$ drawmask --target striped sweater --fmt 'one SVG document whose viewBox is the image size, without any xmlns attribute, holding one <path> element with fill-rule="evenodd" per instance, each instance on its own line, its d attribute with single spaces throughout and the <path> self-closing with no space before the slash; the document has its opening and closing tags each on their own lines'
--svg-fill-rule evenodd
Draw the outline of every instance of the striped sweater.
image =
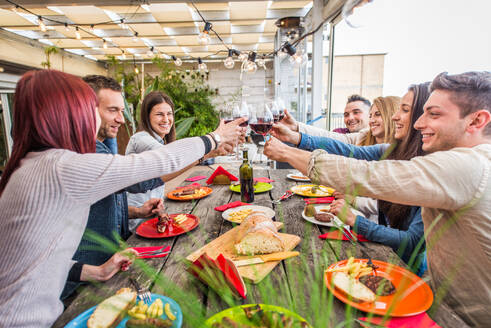
<svg viewBox="0 0 491 328">
<path fill-rule="evenodd" d="M 71 259 L 82 237 L 87 221 L 90 205 L 98 200 L 127 186 L 145 180 L 174 172 L 185 167 L 203 156 L 205 148 L 200 138 L 187 138 L 152 151 L 126 156 L 99 154 L 79 154 L 67 150 L 53 149 L 40 152 L 29 152 L 21 162 L 19 167 L 12 175 L 0 199 L 0 221 L 2 225 L 0 232 L 0 327 L 50 327 L 63 310 L 63 306 L 59 299 L 70 268 L 73 263 Z"/>
</svg>

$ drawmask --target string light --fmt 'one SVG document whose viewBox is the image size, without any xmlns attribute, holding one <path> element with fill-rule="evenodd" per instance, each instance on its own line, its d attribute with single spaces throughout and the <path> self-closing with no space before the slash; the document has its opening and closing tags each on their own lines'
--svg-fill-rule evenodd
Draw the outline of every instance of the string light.
<svg viewBox="0 0 491 328">
<path fill-rule="evenodd" d="M 203 72 L 207 71 L 207 65 L 203 62 L 201 58 L 199 56 L 198 61 L 198 70 Z"/>
<path fill-rule="evenodd" d="M 20 8 L 19 5 L 15 5 L 14 9 L 13 7 L 12 10 L 13 12 L 18 13 L 18 9 Z"/>
<path fill-rule="evenodd" d="M 123 18 L 119 21 L 121 22 L 120 25 L 122 29 L 128 29 L 128 27 L 125 23 L 124 18 Z"/>
<path fill-rule="evenodd" d="M 65 32 L 66 30 L 68 33 L 69 29 L 68 24 L 66 23 L 64 23 L 65 28 Z"/>
<path fill-rule="evenodd" d="M 103 39 L 103 49 L 108 49 L 107 43 L 105 39 Z"/>
<path fill-rule="evenodd" d="M 41 16 L 38 16 L 38 22 L 39 26 L 42 31 L 42 32 L 46 32 L 47 28 L 46 30 L 46 26 L 43 21 Z"/>
<path fill-rule="evenodd" d="M 241 52 L 238 56 L 238 60 L 242 62 L 246 61 L 248 57 L 247 53 L 243 52 Z"/>
<path fill-rule="evenodd" d="M 248 73 L 255 73 L 257 70 L 257 64 L 255 63 L 256 57 L 256 52 L 250 52 L 248 58 L 247 62 L 245 62 L 245 71 Z"/>
<path fill-rule="evenodd" d="M 261 67 L 266 70 L 265 62 L 265 58 L 263 54 L 262 58 L 257 59 L 256 63 L 258 67 Z"/>
<path fill-rule="evenodd" d="M 133 42 L 138 42 L 138 32 L 135 31 L 134 34 L 133 38 Z"/>
<path fill-rule="evenodd" d="M 137 66 L 135 64 L 134 68 L 134 72 L 137 74 L 139 74 L 139 70 Z"/>
<path fill-rule="evenodd" d="M 228 52 L 228 56 L 224 61 L 224 66 L 228 69 L 233 69 L 235 62 L 233 58 L 233 49 L 229 49 Z"/>
<path fill-rule="evenodd" d="M 198 43 L 201 45 L 208 45 L 211 39 L 209 33 L 212 27 L 212 24 L 209 22 L 205 22 L 205 25 L 203 30 L 198 36 Z"/>
<path fill-rule="evenodd" d="M 122 51 L 122 59 L 126 59 L 126 55 L 123 49 Z"/>
<path fill-rule="evenodd" d="M 182 64 L 182 60 L 179 58 L 173 55 L 172 54 L 171 59 L 175 62 L 173 63 L 177 66 L 181 66 Z"/>
<path fill-rule="evenodd" d="M 77 25 L 76 28 L 75 33 L 76 39 L 81 40 L 81 37 L 82 39 L 80 32 L 79 33 L 79 28 Z"/>
<path fill-rule="evenodd" d="M 150 57 L 152 57 L 154 54 L 154 48 L 153 46 L 147 51 L 147 55 Z"/>
<path fill-rule="evenodd" d="M 94 33 L 94 24 L 91 24 L 89 29 L 91 33 Z"/>
</svg>

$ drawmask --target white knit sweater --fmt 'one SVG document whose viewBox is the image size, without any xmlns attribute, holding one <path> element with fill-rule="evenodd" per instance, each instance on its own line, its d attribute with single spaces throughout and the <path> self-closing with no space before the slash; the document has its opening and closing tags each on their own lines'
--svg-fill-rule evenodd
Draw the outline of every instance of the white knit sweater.
<svg viewBox="0 0 491 328">
<path fill-rule="evenodd" d="M 90 205 L 106 196 L 134 183 L 174 172 L 185 167 L 203 156 L 205 149 L 203 142 L 198 138 L 186 138 L 152 151 L 126 156 L 99 154 L 80 154 L 65 150 L 56 149 L 29 153 L 21 162 L 20 166 L 12 175 L 0 199 L 0 221 L 2 225 L 0 232 L 0 327 L 49 327 L 64 310 L 59 298 L 72 263 L 71 259 L 80 242 L 87 222 Z"/>
</svg>

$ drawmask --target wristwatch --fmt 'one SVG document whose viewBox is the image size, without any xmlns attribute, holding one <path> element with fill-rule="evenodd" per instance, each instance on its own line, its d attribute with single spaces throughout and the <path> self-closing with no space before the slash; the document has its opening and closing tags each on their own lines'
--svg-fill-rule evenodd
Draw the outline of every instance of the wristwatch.
<svg viewBox="0 0 491 328">
<path fill-rule="evenodd" d="M 209 134 L 213 139 L 215 142 L 215 148 L 216 150 L 219 146 L 221 142 L 221 138 L 220 135 L 216 134 L 217 133 L 210 132 Z"/>
</svg>

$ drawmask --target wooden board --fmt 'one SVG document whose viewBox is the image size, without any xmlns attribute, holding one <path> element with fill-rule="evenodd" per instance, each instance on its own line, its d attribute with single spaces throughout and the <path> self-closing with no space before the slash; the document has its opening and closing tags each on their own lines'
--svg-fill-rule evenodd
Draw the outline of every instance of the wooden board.
<svg viewBox="0 0 491 328">
<path fill-rule="evenodd" d="M 216 258 L 219 254 L 223 254 L 224 256 L 233 260 L 237 260 L 251 258 L 246 256 L 237 256 L 234 249 L 235 237 L 238 227 L 235 227 L 188 256 L 186 260 L 193 262 L 199 258 L 203 253 L 207 253 L 212 258 Z M 255 284 L 259 283 L 262 280 L 271 272 L 280 261 L 274 261 L 261 264 L 238 267 L 238 270 L 243 279 L 245 279 Z M 297 236 L 289 234 L 279 233 L 280 238 L 283 242 L 285 246 L 285 251 L 293 250 L 300 242 L 301 238 Z M 284 225 L 280 222 L 274 222 L 278 230 Z"/>
</svg>

